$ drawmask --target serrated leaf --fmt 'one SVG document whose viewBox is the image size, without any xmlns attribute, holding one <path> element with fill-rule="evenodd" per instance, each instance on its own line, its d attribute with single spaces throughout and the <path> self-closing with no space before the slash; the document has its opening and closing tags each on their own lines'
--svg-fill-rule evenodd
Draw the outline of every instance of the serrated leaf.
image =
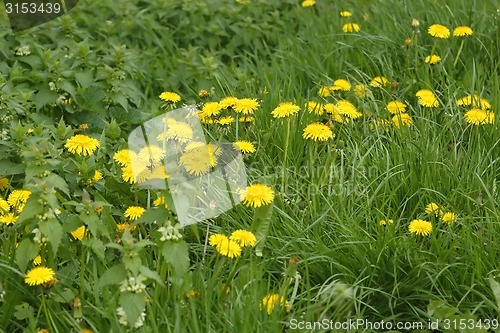
<svg viewBox="0 0 500 333">
<path fill-rule="evenodd" d="M 98 282 L 96 286 L 97 289 L 101 289 L 103 287 L 110 285 L 115 285 L 119 284 L 124 280 L 127 278 L 127 272 L 123 264 L 118 264 L 106 270 L 106 272 L 100 277 Z"/>
<path fill-rule="evenodd" d="M 15 260 L 21 272 L 25 272 L 29 262 L 33 260 L 38 254 L 38 246 L 29 239 L 27 238 L 22 241 L 16 249 Z"/>
<path fill-rule="evenodd" d="M 34 318 L 34 310 L 27 302 L 15 306 L 15 310 L 14 315 L 17 320 L 23 320 L 31 318 L 35 319 Z"/>
<path fill-rule="evenodd" d="M 96 105 L 104 99 L 106 95 L 103 89 L 97 86 L 93 85 L 91 85 L 86 88 L 83 94 L 83 97 L 87 105 L 92 106 Z"/>
<path fill-rule="evenodd" d="M 88 71 L 83 71 L 85 72 L 77 72 L 75 75 L 75 79 L 78 84 L 83 88 L 85 88 L 92 84 L 94 82 L 94 78 L 92 72 Z"/>
<path fill-rule="evenodd" d="M 177 276 L 181 276 L 189 270 L 190 263 L 189 256 L 189 248 L 187 243 L 184 240 L 176 242 L 170 241 L 165 242 L 162 247 L 162 254 L 165 260 L 169 265 L 173 273 Z"/>
<path fill-rule="evenodd" d="M 148 209 L 139 219 L 133 223 L 137 225 L 142 224 L 148 224 L 156 222 L 159 224 L 165 222 L 170 215 L 169 211 L 163 206 L 159 206 L 161 207 L 153 207 Z"/>
<path fill-rule="evenodd" d="M 72 290 L 68 289 L 63 290 L 61 291 L 57 291 L 57 289 L 52 291 L 54 295 L 52 299 L 57 302 L 60 303 L 67 303 L 74 299 L 75 298 L 75 294 Z"/>
<path fill-rule="evenodd" d="M 57 175 L 52 173 L 45 180 L 46 184 L 50 187 L 58 188 L 59 189 L 65 194 L 69 196 L 70 192 L 67 184 L 65 180 L 61 177 Z"/>
<path fill-rule="evenodd" d="M 163 285 L 164 283 L 160 276 L 157 272 L 153 271 L 147 267 L 146 266 L 142 266 L 139 268 L 139 272 L 148 278 L 153 280 L 157 282 L 158 284 Z"/>
<path fill-rule="evenodd" d="M 34 193 L 28 198 L 27 202 L 19 216 L 16 222 L 16 224 L 18 224 L 35 217 L 43 211 L 43 206 L 39 203 L 40 196 L 38 193 Z"/>
<path fill-rule="evenodd" d="M 139 317 L 144 309 L 146 304 L 145 301 L 145 297 L 144 293 L 140 293 L 122 292 L 119 298 L 119 303 L 126 313 L 129 325 L 133 327 Z"/>
<path fill-rule="evenodd" d="M 255 252 L 257 256 L 263 256 L 263 250 L 270 226 L 273 207 L 273 203 L 268 205 L 256 208 L 253 219 L 252 225 L 250 229 L 256 236 L 256 241 Z"/>
<path fill-rule="evenodd" d="M 63 229 L 61 225 L 57 219 L 54 218 L 39 222 L 39 228 L 42 233 L 47 236 L 48 240 L 51 245 L 54 255 L 56 255 L 59 246 L 62 240 L 63 234 Z"/>
<path fill-rule="evenodd" d="M 56 92 L 50 91 L 48 87 L 44 87 L 33 96 L 33 102 L 36 106 L 36 110 L 38 111 L 43 107 L 51 103 L 55 103 L 56 101 L 59 96 Z"/>
<path fill-rule="evenodd" d="M 4 176 L 8 176 L 13 175 L 24 173 L 26 166 L 25 164 L 18 164 L 5 160 L 0 160 L 0 174 Z"/>
</svg>

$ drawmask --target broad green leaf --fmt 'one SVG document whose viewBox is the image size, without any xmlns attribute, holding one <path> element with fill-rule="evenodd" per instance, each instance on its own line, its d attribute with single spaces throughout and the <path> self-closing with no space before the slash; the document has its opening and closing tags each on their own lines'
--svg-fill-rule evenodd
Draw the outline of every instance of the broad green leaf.
<svg viewBox="0 0 500 333">
<path fill-rule="evenodd" d="M 139 270 L 139 272 L 148 278 L 149 278 L 157 282 L 158 284 L 163 286 L 164 285 L 164 281 L 163 281 L 158 273 L 152 270 L 145 266 L 141 266 Z"/>
<path fill-rule="evenodd" d="M 42 233 L 47 236 L 52 248 L 54 255 L 56 255 L 59 246 L 62 240 L 63 234 L 63 229 L 61 225 L 57 219 L 54 218 L 39 222 L 39 228 Z"/>
<path fill-rule="evenodd" d="M 92 84 L 94 81 L 93 75 L 91 71 L 85 71 L 83 72 L 77 72 L 75 75 L 75 79 L 78 84 L 83 88 L 85 88 Z"/>
<path fill-rule="evenodd" d="M 48 86 L 41 89 L 33 96 L 33 101 L 36 107 L 37 112 L 38 111 L 43 107 L 51 103 L 55 103 L 57 99 L 59 96 L 56 92 L 50 91 L 49 87 Z"/>
<path fill-rule="evenodd" d="M 15 259 L 17 264 L 20 269 L 20 271 L 25 272 L 29 262 L 33 260 L 38 254 L 38 246 L 33 242 L 27 238 L 22 241 L 16 249 Z"/>
<path fill-rule="evenodd" d="M 141 313 L 144 309 L 146 304 L 145 301 L 145 297 L 144 293 L 121 292 L 120 296 L 119 301 L 120 306 L 124 309 L 128 319 L 129 325 L 133 327 L 139 317 Z"/>
<path fill-rule="evenodd" d="M 134 222 L 134 224 L 138 225 L 139 224 L 148 224 L 156 222 L 159 224 L 161 224 L 167 220 L 171 215 L 169 211 L 163 206 L 159 206 L 161 207 L 153 207 L 148 209 L 139 219 Z"/>
<path fill-rule="evenodd" d="M 27 220 L 34 218 L 38 215 L 42 213 L 43 209 L 43 206 L 39 203 L 40 196 L 38 193 L 34 193 L 28 198 L 27 202 L 19 216 L 16 222 L 16 224 L 18 224 L 22 223 Z"/>
<path fill-rule="evenodd" d="M 119 284 L 127 278 L 127 272 L 123 264 L 120 263 L 106 270 L 104 274 L 100 277 L 98 282 L 96 286 L 97 289 L 100 289 L 106 286 L 111 285 L 115 285 Z"/>
<path fill-rule="evenodd" d="M 255 211 L 252 225 L 250 229 L 256 236 L 256 242 L 255 251 L 257 256 L 262 256 L 266 238 L 268 234 L 270 226 L 273 207 L 273 204 L 269 204 L 269 205 L 258 207 Z"/>
<path fill-rule="evenodd" d="M 19 174 L 23 173 L 25 171 L 26 165 L 24 164 L 17 164 L 10 161 L 4 160 L 0 160 L 0 174 L 4 176 L 7 176 Z"/>
<path fill-rule="evenodd" d="M 34 318 L 34 310 L 27 302 L 15 306 L 15 310 L 14 315 L 17 320 L 26 320 L 24 319 Z"/>
<path fill-rule="evenodd" d="M 45 180 L 46 184 L 50 187 L 58 188 L 59 189 L 65 194 L 69 196 L 70 192 L 67 184 L 65 180 L 61 177 L 57 175 L 52 173 Z"/>
<path fill-rule="evenodd" d="M 500 309 L 500 284 L 495 280 L 493 276 L 489 276 L 488 280 L 489 280 L 490 287 L 492 290 L 497 306 L 498 309 Z M 500 316 L 500 313 L 499 314 Z"/>
<path fill-rule="evenodd" d="M 162 247 L 162 254 L 165 260 L 169 265 L 172 269 L 173 273 L 177 276 L 181 276 L 189 270 L 190 263 L 189 254 L 189 248 L 187 243 L 183 240 L 177 242 L 169 241 L 165 242 Z"/>
</svg>

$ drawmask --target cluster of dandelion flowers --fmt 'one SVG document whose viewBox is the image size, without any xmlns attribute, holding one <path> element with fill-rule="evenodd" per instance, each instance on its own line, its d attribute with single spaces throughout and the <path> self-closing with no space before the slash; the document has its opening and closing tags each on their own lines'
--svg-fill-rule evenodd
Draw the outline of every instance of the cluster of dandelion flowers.
<svg viewBox="0 0 500 333">
<path fill-rule="evenodd" d="M 488 110 L 478 109 L 473 109 L 465 113 L 464 117 L 467 122 L 474 125 L 494 124 L 495 120 L 495 116 L 493 112 Z"/>
<path fill-rule="evenodd" d="M 160 99 L 165 102 L 175 103 L 180 101 L 181 99 L 180 95 L 176 93 L 172 92 L 164 91 L 166 92 L 162 92 L 159 96 Z"/>
<path fill-rule="evenodd" d="M 124 216 L 128 218 L 133 221 L 138 219 L 144 214 L 145 210 L 143 207 L 137 206 L 131 206 L 127 208 L 124 214 Z"/>
<path fill-rule="evenodd" d="M 274 194 L 273 190 L 269 187 L 265 185 L 261 184 L 254 184 L 249 186 L 244 190 L 240 191 L 240 198 L 247 207 L 253 206 L 251 207 L 257 208 L 272 203 L 274 199 Z"/>
<path fill-rule="evenodd" d="M 359 32 L 360 30 L 360 26 L 356 23 L 347 23 L 343 25 L 342 30 L 344 33 L 348 33 Z"/>
<path fill-rule="evenodd" d="M 34 268 L 28 272 L 25 276 L 25 283 L 31 286 L 40 285 L 53 281 L 55 278 L 55 273 L 51 268 L 43 267 L 45 266 L 40 266 L 35 268 Z"/>
<path fill-rule="evenodd" d="M 233 143 L 234 148 L 244 154 L 254 153 L 256 151 L 255 147 L 251 142 L 243 140 L 241 140 Z"/>
<path fill-rule="evenodd" d="M 431 65 L 439 63 L 441 61 L 441 57 L 437 55 L 433 54 L 431 55 L 426 57 L 425 59 L 425 63 L 431 64 Z"/>
<path fill-rule="evenodd" d="M 398 129 L 404 126 L 408 126 L 412 125 L 413 121 L 411 116 L 409 114 L 405 113 L 400 113 L 393 116 L 392 120 L 394 124 Z"/>
<path fill-rule="evenodd" d="M 252 247 L 255 245 L 256 241 L 256 237 L 252 232 L 245 230 L 240 229 L 235 231 L 230 235 L 229 239 L 236 242 L 237 243 L 242 247 Z"/>
<path fill-rule="evenodd" d="M 439 102 L 433 92 L 427 89 L 421 89 L 423 90 L 419 90 L 416 94 L 417 99 L 418 97 L 418 102 L 421 106 L 428 107 L 437 107 L 439 106 Z"/>
<path fill-rule="evenodd" d="M 370 83 L 370 86 L 373 87 L 377 88 L 378 87 L 382 87 L 388 84 L 388 82 L 389 82 L 387 78 L 383 76 L 378 76 L 374 78 L 373 78 Z"/>
<path fill-rule="evenodd" d="M 229 258 L 235 258 L 241 256 L 241 246 L 235 241 L 231 240 L 226 236 L 222 234 L 213 234 L 209 239 L 209 244 L 215 247 L 218 253 Z"/>
<path fill-rule="evenodd" d="M 282 102 L 271 112 L 274 118 L 281 118 L 290 117 L 296 114 L 297 114 L 300 109 L 301 108 L 297 105 L 291 102 Z"/>
<path fill-rule="evenodd" d="M 454 29 L 453 34 L 454 37 L 464 37 L 469 36 L 473 34 L 473 30 L 468 26 L 459 26 Z"/>
<path fill-rule="evenodd" d="M 237 99 L 233 107 L 234 111 L 241 114 L 246 115 L 252 114 L 257 110 L 260 105 L 257 99 L 248 98 L 244 98 L 242 99 Z"/>
<path fill-rule="evenodd" d="M 428 34 L 435 38 L 446 39 L 450 37 L 450 30 L 446 27 L 440 24 L 433 24 L 435 25 L 431 25 L 428 29 Z"/>
<path fill-rule="evenodd" d="M 270 315 L 275 308 L 279 305 L 281 307 L 285 308 L 286 312 L 290 312 L 290 306 L 288 301 L 282 296 L 281 297 L 277 294 L 268 294 L 262 299 L 260 307 L 261 309 L 265 309 L 269 315 Z"/>
<path fill-rule="evenodd" d="M 392 114 L 397 114 L 406 112 L 406 104 L 398 100 L 393 100 L 395 101 L 391 101 L 387 104 L 386 109 Z"/>
<path fill-rule="evenodd" d="M 411 233 L 422 236 L 427 236 L 431 233 L 432 229 L 432 225 L 430 222 L 423 220 L 418 219 L 411 221 L 411 222 L 408 229 Z"/>
<path fill-rule="evenodd" d="M 100 145 L 98 140 L 82 134 L 77 134 L 67 140 L 65 146 L 71 153 L 80 155 L 89 156 L 93 154 Z"/>
<path fill-rule="evenodd" d="M 327 125 L 317 122 L 310 124 L 303 130 L 303 138 L 312 140 L 317 141 L 326 141 L 332 138 L 333 138 L 334 135 L 332 131 Z"/>
</svg>

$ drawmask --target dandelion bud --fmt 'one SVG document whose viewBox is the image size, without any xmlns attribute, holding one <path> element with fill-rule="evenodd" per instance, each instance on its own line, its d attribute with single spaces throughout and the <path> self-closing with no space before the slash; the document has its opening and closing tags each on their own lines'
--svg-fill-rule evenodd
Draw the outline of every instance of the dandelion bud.
<svg viewBox="0 0 500 333">
<path fill-rule="evenodd" d="M 416 19 L 414 18 L 411 23 L 412 27 L 417 28 L 420 26 L 420 22 Z"/>
</svg>

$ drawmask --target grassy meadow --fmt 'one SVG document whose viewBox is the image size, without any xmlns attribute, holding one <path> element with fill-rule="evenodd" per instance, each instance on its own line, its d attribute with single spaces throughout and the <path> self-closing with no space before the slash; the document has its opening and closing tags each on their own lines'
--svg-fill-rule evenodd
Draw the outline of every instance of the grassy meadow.
<svg viewBox="0 0 500 333">
<path fill-rule="evenodd" d="M 29 30 L 11 33 L 5 11 L 0 17 L 0 333 L 135 332 L 500 332 L 500 129 L 496 118 L 500 105 L 500 4 L 494 0 L 272 0 L 123 0 L 84 0 L 64 16 Z M 165 121 L 165 130 L 154 149 L 135 151 L 128 145 L 129 134 L 142 123 L 181 107 L 192 106 L 209 138 L 232 143 L 245 162 L 249 187 L 238 190 L 242 203 L 216 217 L 182 227 L 170 191 L 141 187 L 148 178 L 165 179 L 165 144 L 182 150 L 182 174 L 193 177 L 211 173 L 220 162 L 217 147 L 196 142 L 187 123 Z M 201 158 L 187 159 L 188 155 L 205 147 Z M 145 178 L 133 172 L 137 165 L 149 172 Z M 354 327 L 334 326 L 353 321 L 366 322 Z M 382 321 L 393 326 L 368 326 Z"/>
</svg>

